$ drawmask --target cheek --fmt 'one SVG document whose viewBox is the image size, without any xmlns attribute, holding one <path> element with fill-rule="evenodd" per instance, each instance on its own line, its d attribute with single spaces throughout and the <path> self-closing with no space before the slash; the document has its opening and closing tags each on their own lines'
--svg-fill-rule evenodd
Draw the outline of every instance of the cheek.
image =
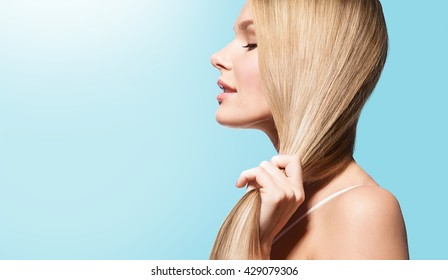
<svg viewBox="0 0 448 280">
<path fill-rule="evenodd" d="M 247 58 L 243 59 L 236 65 L 234 65 L 235 76 L 237 85 L 236 84 L 238 91 L 241 95 L 241 97 L 249 97 L 253 98 L 255 97 L 264 98 L 262 92 L 261 81 L 259 71 L 258 60 L 256 55 L 252 54 Z"/>
<path fill-rule="evenodd" d="M 238 92 L 235 96 L 229 97 L 228 102 L 221 105 L 216 117 L 217 121 L 221 124 L 234 127 L 247 128 L 255 128 L 265 130 L 264 126 L 272 127 L 272 115 L 262 90 L 257 54 L 256 51 L 242 54 L 234 59 L 233 64 L 233 78 Z"/>
</svg>

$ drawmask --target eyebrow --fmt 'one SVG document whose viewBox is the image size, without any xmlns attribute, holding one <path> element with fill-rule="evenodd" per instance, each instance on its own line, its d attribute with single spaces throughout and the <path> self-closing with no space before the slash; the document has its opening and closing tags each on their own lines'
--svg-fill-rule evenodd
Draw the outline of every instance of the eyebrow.
<svg viewBox="0 0 448 280">
<path fill-rule="evenodd" d="M 240 30 L 246 30 L 250 25 L 254 24 L 253 20 L 246 20 L 242 22 L 241 22 L 238 26 Z"/>
<path fill-rule="evenodd" d="M 254 24 L 254 21 L 251 19 L 247 20 L 246 20 L 238 24 L 238 28 L 243 31 L 247 29 L 249 26 Z"/>
</svg>

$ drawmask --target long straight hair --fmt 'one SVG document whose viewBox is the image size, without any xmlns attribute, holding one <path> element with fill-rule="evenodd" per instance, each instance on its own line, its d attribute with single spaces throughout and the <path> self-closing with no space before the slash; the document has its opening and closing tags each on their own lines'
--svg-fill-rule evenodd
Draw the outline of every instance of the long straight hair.
<svg viewBox="0 0 448 280">
<path fill-rule="evenodd" d="M 323 186 L 345 169 L 352 159 L 355 141 L 357 123 L 362 109 L 375 87 L 381 75 L 386 60 L 388 48 L 388 34 L 381 4 L 376 0 L 250 0 L 256 31 L 260 72 L 265 97 L 271 110 L 278 134 L 279 144 L 279 154 L 297 154 L 301 160 L 304 187 Z M 259 221 L 261 198 L 258 190 L 253 190 L 243 196 L 224 222 L 219 232 L 209 259 L 262 259 L 259 237 Z"/>
</svg>

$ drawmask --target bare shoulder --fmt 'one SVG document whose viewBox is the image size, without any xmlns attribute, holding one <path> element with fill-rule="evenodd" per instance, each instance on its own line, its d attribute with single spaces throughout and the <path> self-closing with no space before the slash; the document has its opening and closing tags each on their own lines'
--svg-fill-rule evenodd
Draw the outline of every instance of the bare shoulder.
<svg viewBox="0 0 448 280">
<path fill-rule="evenodd" d="M 329 259 L 409 259 L 406 232 L 404 221 L 399 203 L 393 194 L 386 190 L 378 186 L 363 186 L 349 191 L 340 196 L 330 203 L 322 216 L 323 225 L 321 238 L 326 235 L 326 240 L 320 240 L 327 244 L 324 246 L 319 246 L 318 254 L 318 258 Z"/>
<path fill-rule="evenodd" d="M 393 194 L 387 190 L 378 186 L 363 186 L 352 190 L 339 197 L 339 202 L 334 204 L 334 209 L 342 217 L 345 222 L 352 222 L 359 223 L 367 220 L 375 223 L 386 222 L 391 220 L 400 219 L 402 218 L 401 209 L 399 203 Z"/>
</svg>

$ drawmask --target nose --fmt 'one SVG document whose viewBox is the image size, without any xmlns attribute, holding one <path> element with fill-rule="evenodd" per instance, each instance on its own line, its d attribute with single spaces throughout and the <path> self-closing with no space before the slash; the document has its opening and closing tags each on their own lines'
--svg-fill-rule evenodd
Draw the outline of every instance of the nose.
<svg viewBox="0 0 448 280">
<path fill-rule="evenodd" d="M 222 50 L 216 53 L 211 56 L 211 62 L 214 67 L 221 71 L 224 70 L 231 70 L 232 66 L 231 61 L 228 55 L 224 50 Z"/>
</svg>

